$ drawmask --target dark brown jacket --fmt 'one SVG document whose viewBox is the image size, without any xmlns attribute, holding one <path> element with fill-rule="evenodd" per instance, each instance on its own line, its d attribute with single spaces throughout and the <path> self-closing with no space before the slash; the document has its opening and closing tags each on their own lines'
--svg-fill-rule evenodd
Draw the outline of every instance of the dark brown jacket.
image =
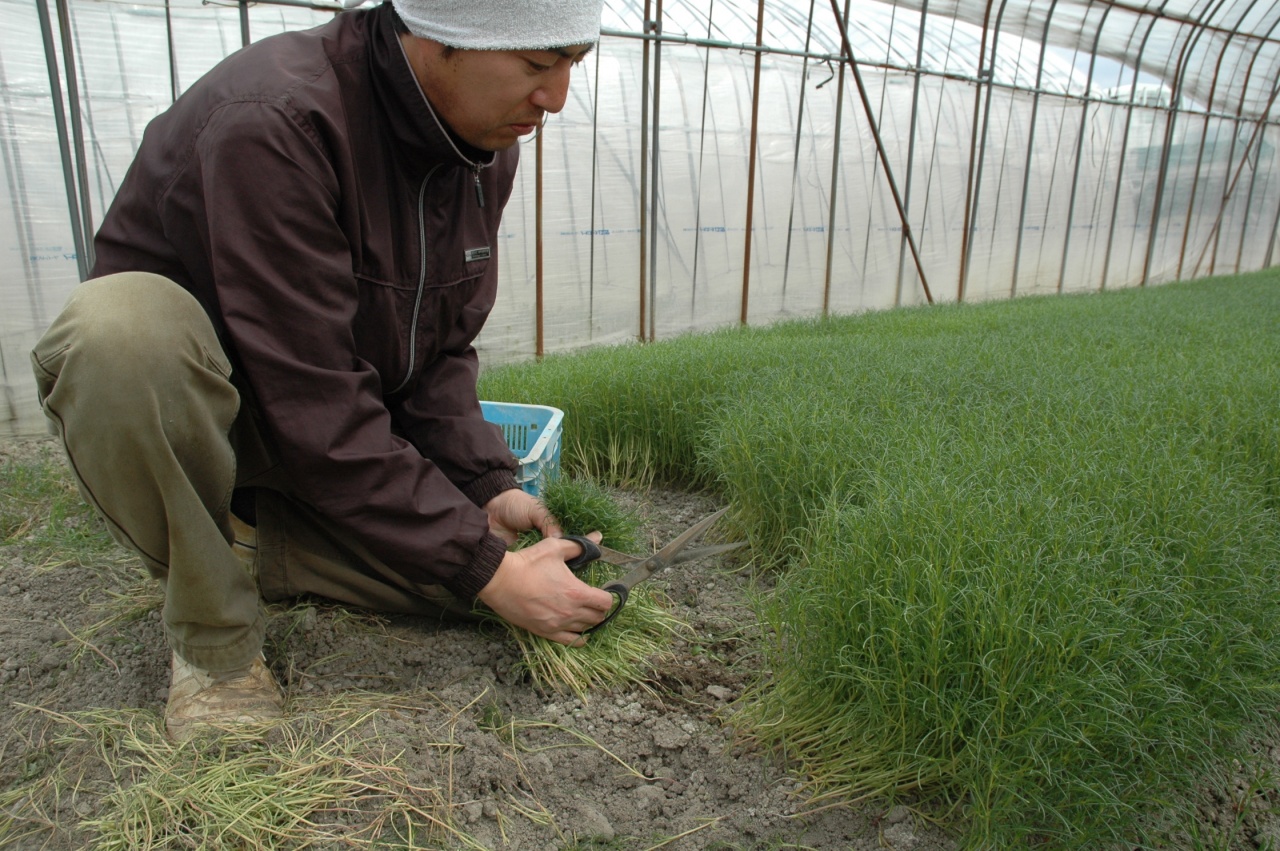
<svg viewBox="0 0 1280 851">
<path fill-rule="evenodd" d="M 400 573 L 419 583 L 441 584 L 468 600 L 488 582 L 506 550 L 479 506 L 514 484 L 513 460 L 499 431 L 481 418 L 476 395 L 477 358 L 472 344 L 495 301 L 500 214 L 512 190 L 518 148 L 497 154 L 459 150 L 432 113 L 399 45 L 395 15 L 389 4 L 342 15 L 320 28 L 266 38 L 221 62 L 148 126 L 136 157 L 96 238 L 95 277 L 122 271 L 153 271 L 182 285 L 203 304 L 223 342 L 246 402 L 256 406 L 298 496 Z"/>
</svg>

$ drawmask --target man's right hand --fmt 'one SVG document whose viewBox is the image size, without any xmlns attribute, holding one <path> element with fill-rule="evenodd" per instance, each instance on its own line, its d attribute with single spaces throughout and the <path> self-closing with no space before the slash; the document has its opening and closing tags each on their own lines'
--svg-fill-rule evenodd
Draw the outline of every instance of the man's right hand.
<svg viewBox="0 0 1280 851">
<path fill-rule="evenodd" d="M 533 545 L 507 553 L 491 580 L 479 593 L 478 598 L 496 613 L 509 622 L 550 640 L 570 646 L 583 646 L 586 641 L 583 632 L 601 621 L 614 605 L 614 595 L 581 582 L 564 563 L 581 553 L 580 545 L 558 538 L 546 538 Z M 587 536 L 598 543 L 602 538 L 597 531 Z"/>
</svg>

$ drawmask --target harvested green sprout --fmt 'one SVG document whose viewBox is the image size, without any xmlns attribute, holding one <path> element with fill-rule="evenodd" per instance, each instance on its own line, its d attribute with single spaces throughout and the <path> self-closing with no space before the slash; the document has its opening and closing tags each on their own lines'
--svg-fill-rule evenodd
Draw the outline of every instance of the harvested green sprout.
<svg viewBox="0 0 1280 851">
<path fill-rule="evenodd" d="M 632 591 L 626 607 L 602 631 L 591 633 L 585 647 L 572 648 L 535 636 L 524 630 L 506 625 L 521 649 L 523 666 L 537 685 L 554 691 L 569 691 L 585 701 L 592 690 L 625 685 L 643 685 L 653 660 L 668 650 L 672 637 L 685 626 L 666 607 L 664 599 L 650 582 Z M 589 480 L 564 477 L 543 484 L 542 499 L 567 533 L 584 535 L 593 531 L 602 532 L 605 545 L 622 552 L 648 553 L 640 538 L 641 520 L 635 512 L 624 509 L 606 488 Z M 597 561 L 578 574 L 587 583 L 598 586 L 619 575 L 623 569 Z M 540 540 L 537 533 L 526 533 L 517 543 L 517 549 Z"/>
</svg>

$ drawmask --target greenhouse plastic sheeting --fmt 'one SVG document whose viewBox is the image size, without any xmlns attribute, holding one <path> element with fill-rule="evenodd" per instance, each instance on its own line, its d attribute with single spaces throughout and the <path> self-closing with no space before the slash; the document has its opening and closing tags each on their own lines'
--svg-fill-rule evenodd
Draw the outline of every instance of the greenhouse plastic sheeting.
<svg viewBox="0 0 1280 851">
<path fill-rule="evenodd" d="M 1280 217 L 1275 108 L 1280 6 L 1253 2 L 850 3 L 829 1 L 644 3 L 608 1 L 600 46 L 574 73 L 569 102 L 533 142 L 523 142 L 521 172 L 502 226 L 500 299 L 478 344 L 485 363 L 726 326 L 918 304 L 1117 288 L 1270 266 Z M 0 207 L 0 429 L 21 434 L 42 429 L 26 354 L 83 275 L 90 261 L 87 236 L 101 219 L 149 120 L 207 68 L 249 40 L 325 22 L 334 12 L 281 5 L 46 0 L 49 17 L 42 28 L 39 0 L 0 0 L 0 147 L 7 204 Z M 847 17 L 852 67 L 839 61 L 845 49 L 838 21 Z M 536 251 L 539 204 L 544 257 L 539 277 Z"/>
</svg>

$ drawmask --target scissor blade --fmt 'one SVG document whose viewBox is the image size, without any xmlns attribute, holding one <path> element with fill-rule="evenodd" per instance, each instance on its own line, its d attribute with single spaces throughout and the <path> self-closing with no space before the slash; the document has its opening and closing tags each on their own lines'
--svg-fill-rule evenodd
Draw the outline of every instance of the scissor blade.
<svg viewBox="0 0 1280 851">
<path fill-rule="evenodd" d="M 703 518 L 665 546 L 651 558 L 659 559 L 667 563 L 675 563 L 671 560 L 690 543 L 689 542 L 698 537 L 708 529 L 721 517 L 728 511 L 727 506 Z"/>
<path fill-rule="evenodd" d="M 743 542 L 702 547 L 686 551 L 685 547 L 694 539 L 703 533 L 722 516 L 727 512 L 727 507 L 703 518 L 655 554 L 638 562 L 629 573 L 617 580 L 613 580 L 610 584 L 620 584 L 629 590 L 635 585 L 669 566 L 691 561 L 734 549 L 742 546 Z"/>
<path fill-rule="evenodd" d="M 708 546 L 682 552 L 676 555 L 668 561 L 668 565 L 676 565 L 694 561 L 734 550 L 744 546 L 746 542 L 740 541 L 732 543 Z"/>
<path fill-rule="evenodd" d="M 600 550 L 600 560 L 606 564 L 611 564 L 617 567 L 624 567 L 629 564 L 634 564 L 640 560 L 640 556 L 634 556 L 629 553 L 625 553 L 619 550 L 611 550 L 603 544 L 595 544 Z"/>
</svg>

